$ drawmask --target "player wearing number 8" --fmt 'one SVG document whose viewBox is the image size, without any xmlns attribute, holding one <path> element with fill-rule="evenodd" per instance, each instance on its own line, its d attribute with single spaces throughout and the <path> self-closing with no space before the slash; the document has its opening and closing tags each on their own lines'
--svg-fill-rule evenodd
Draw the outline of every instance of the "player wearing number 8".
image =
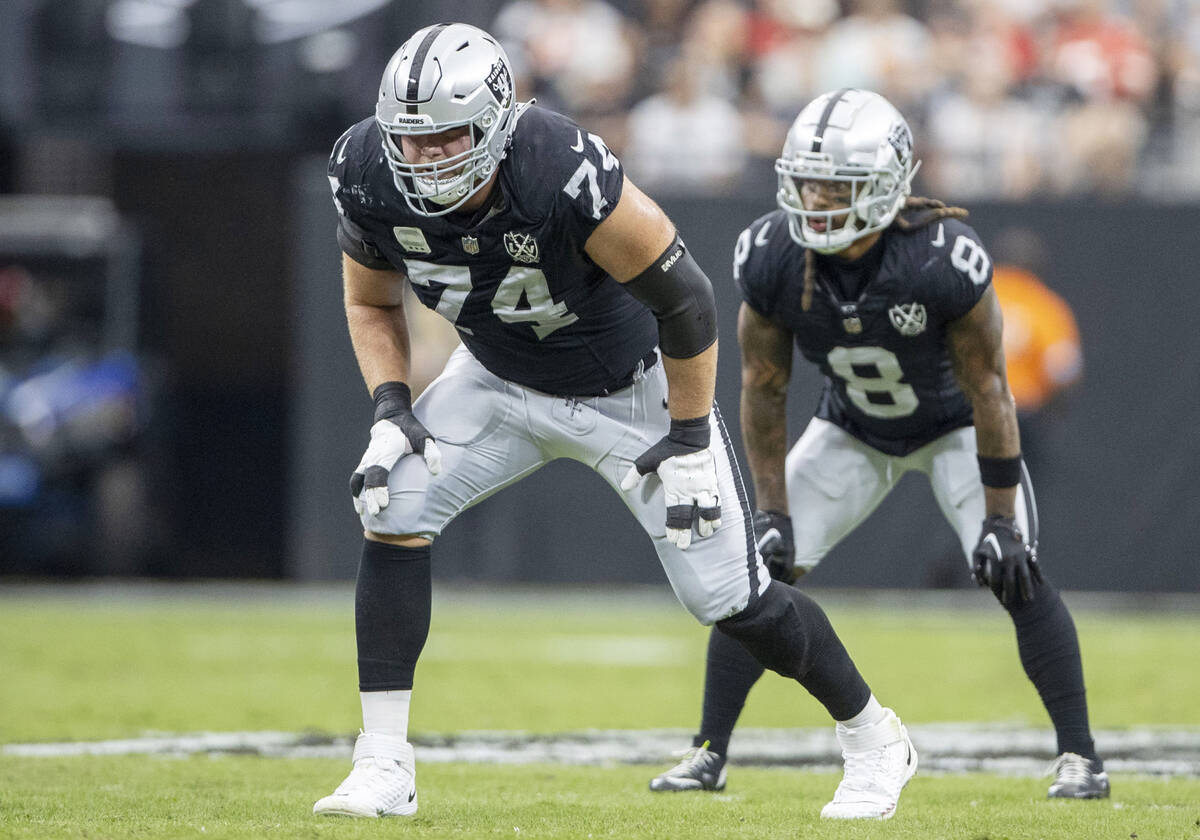
<svg viewBox="0 0 1200 840">
<path fill-rule="evenodd" d="M 819 97 L 802 110 L 790 129 L 777 165 L 779 209 L 756 220 L 736 241 L 732 273 L 742 292 L 738 329 L 742 355 L 741 425 L 756 493 L 760 546 L 774 578 L 793 583 L 872 512 L 906 472 L 926 474 L 941 510 L 955 530 L 975 581 L 991 588 L 1014 622 L 1021 661 L 1056 727 L 1059 757 L 1051 797 L 1094 798 L 1108 795 L 1108 781 L 1090 735 L 1079 647 L 1073 621 L 1059 594 L 1041 574 L 1037 554 L 1037 517 L 1030 480 L 1021 460 L 1016 414 L 1007 383 L 1001 341 L 1001 313 L 991 283 L 991 261 L 975 232 L 963 221 L 967 211 L 908 194 L 916 165 L 911 134 L 901 114 L 878 93 L 845 88 Z M 713 633 L 710 640 L 701 727 L 694 740 L 709 776 L 724 779 L 723 764 L 732 730 L 761 667 L 723 635 Z M 788 452 L 785 407 L 794 346 L 826 377 L 817 410 L 798 442 Z M 686 763 L 653 780 L 652 790 L 708 788 Z"/>
<path fill-rule="evenodd" d="M 817 604 L 798 591 L 772 580 L 754 547 L 752 512 L 713 396 L 717 355 L 715 303 L 711 285 L 662 211 L 630 182 L 602 140 L 560 115 L 516 100 L 505 52 L 489 34 L 465 24 L 439 24 L 418 31 L 397 51 L 384 71 L 375 115 L 350 128 L 335 144 L 328 174 L 337 208 L 348 328 L 364 379 L 376 403 L 369 443 L 349 485 L 365 533 L 355 603 L 363 733 L 356 742 L 352 773 L 313 809 L 321 815 L 396 816 L 416 813 L 415 756 L 406 734 L 414 671 L 430 626 L 431 543 L 457 514 L 559 457 L 575 459 L 595 470 L 621 497 L 650 537 L 677 597 L 698 620 L 738 639 L 764 665 L 801 682 L 838 721 L 852 721 L 881 709 Z M 409 390 L 409 337 L 402 305 L 406 281 L 422 303 L 454 324 L 463 343 L 415 405 Z M 895 752 L 908 741 L 893 713 L 870 742 Z M 560 561 L 575 559 L 566 545 Z"/>
</svg>

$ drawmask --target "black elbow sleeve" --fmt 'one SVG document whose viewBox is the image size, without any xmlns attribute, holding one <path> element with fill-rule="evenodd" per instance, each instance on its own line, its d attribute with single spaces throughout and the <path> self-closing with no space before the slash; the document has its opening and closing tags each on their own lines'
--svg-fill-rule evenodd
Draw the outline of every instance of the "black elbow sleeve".
<svg viewBox="0 0 1200 840">
<path fill-rule="evenodd" d="M 659 345 L 664 355 L 674 358 L 692 358 L 711 346 L 717 337 L 715 298 L 711 283 L 677 234 L 670 246 L 645 270 L 624 285 L 630 294 L 653 312 L 659 323 Z"/>
</svg>

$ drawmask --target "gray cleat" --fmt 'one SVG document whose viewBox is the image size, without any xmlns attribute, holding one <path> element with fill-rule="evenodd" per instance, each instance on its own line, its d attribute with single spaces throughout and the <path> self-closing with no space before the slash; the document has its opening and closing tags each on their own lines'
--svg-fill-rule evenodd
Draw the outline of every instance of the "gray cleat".
<svg viewBox="0 0 1200 840">
<path fill-rule="evenodd" d="M 697 790 L 712 791 L 722 791 L 726 784 L 725 757 L 707 749 L 710 743 L 706 741 L 701 746 L 692 748 L 685 753 L 679 763 L 650 782 L 650 790 L 656 792 L 673 792 Z"/>
<path fill-rule="evenodd" d="M 1048 791 L 1048 798 L 1089 799 L 1109 798 L 1110 792 L 1109 780 L 1101 761 L 1087 759 L 1075 753 L 1064 753 L 1056 758 L 1049 772 L 1055 777 Z"/>
</svg>

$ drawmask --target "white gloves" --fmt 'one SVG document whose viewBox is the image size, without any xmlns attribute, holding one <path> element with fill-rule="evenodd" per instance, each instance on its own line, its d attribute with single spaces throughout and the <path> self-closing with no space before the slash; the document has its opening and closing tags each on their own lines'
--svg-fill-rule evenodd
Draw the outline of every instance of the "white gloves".
<svg viewBox="0 0 1200 840">
<path fill-rule="evenodd" d="M 361 518 L 364 512 L 374 516 L 389 504 L 388 483 L 389 473 L 401 456 L 420 451 L 431 473 L 436 475 L 441 469 L 441 454 L 432 436 L 412 412 L 410 390 L 406 384 L 398 382 L 386 382 L 375 388 L 374 399 L 376 404 L 375 421 L 371 429 L 371 440 L 359 464 L 351 478 L 350 485 L 355 509 Z"/>
<path fill-rule="evenodd" d="M 378 420 L 371 428 L 371 440 L 351 479 L 351 488 L 355 510 L 361 518 L 364 511 L 375 516 L 389 503 L 388 484 L 389 473 L 399 458 L 415 451 L 405 432 L 390 419 Z M 441 467 L 441 453 L 432 437 L 427 437 L 424 442 L 422 454 L 431 473 L 437 474 Z"/>
<path fill-rule="evenodd" d="M 633 490 L 647 474 L 656 473 L 663 485 L 666 508 L 666 536 L 669 542 L 684 550 L 691 545 L 693 524 L 700 538 L 711 536 L 721 525 L 721 511 L 714 455 L 708 446 L 709 436 L 708 416 L 684 421 L 672 420 L 669 434 L 640 456 L 621 482 L 621 490 Z"/>
</svg>

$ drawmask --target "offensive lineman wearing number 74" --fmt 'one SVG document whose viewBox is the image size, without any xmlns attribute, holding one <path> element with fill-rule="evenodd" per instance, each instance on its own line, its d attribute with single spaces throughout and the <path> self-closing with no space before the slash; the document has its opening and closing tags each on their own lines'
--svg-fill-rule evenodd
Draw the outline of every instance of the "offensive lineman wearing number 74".
<svg viewBox="0 0 1200 840">
<path fill-rule="evenodd" d="M 417 31 L 392 57 L 383 75 L 375 116 L 352 127 L 335 143 L 328 172 L 339 214 L 346 310 L 352 343 L 376 408 L 369 444 L 350 486 L 365 533 L 355 598 L 362 733 L 355 743 L 352 771 L 336 790 L 313 805 L 316 814 L 374 817 L 410 815 L 417 811 L 416 766 L 407 731 L 414 670 L 430 627 L 431 542 L 458 513 L 558 457 L 575 459 L 594 469 L 621 497 L 650 537 L 677 597 L 696 618 L 743 644 L 762 665 L 799 681 L 832 715 L 846 759 L 845 779 L 822 814 L 834 818 L 886 818 L 894 812 L 901 790 L 916 769 L 917 755 L 897 715 L 876 700 L 819 606 L 800 591 L 771 579 L 756 546 L 751 511 L 728 436 L 713 402 L 717 348 L 713 289 L 664 213 L 630 182 L 602 140 L 559 115 L 515 99 L 508 58 L 490 35 L 466 24 L 439 24 Z M 421 301 L 454 324 L 463 343 L 415 405 L 408 387 L 409 343 L 402 302 L 406 282 Z"/>
</svg>

